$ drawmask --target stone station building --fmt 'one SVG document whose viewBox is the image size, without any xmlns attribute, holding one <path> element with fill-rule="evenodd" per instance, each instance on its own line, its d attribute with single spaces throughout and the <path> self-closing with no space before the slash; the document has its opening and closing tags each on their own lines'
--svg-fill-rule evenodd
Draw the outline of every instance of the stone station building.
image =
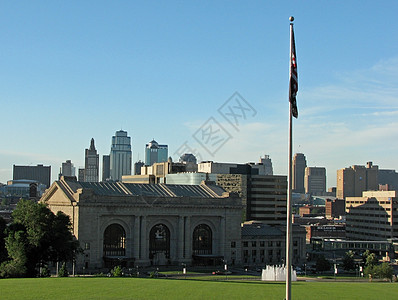
<svg viewBox="0 0 398 300">
<path fill-rule="evenodd" d="M 203 182 L 197 186 L 157 184 L 140 184 L 116 182 L 78 182 L 75 177 L 61 177 L 59 181 L 55 181 L 42 197 L 40 201 L 46 203 L 54 213 L 61 211 L 70 217 L 73 233 L 85 253 L 79 256 L 76 262 L 76 272 L 94 272 L 103 268 L 110 268 L 116 265 L 126 267 L 192 264 L 213 265 L 226 260 L 230 264 L 241 264 L 241 215 L 242 207 L 241 200 L 235 193 L 228 193 L 211 182 Z"/>
</svg>

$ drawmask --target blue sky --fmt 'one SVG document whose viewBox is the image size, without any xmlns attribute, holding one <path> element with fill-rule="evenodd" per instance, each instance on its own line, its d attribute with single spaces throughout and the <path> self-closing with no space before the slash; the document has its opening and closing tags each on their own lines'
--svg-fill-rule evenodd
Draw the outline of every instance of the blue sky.
<svg viewBox="0 0 398 300">
<path fill-rule="evenodd" d="M 12 179 L 12 165 L 52 165 L 52 178 L 56 179 L 61 163 L 70 158 L 77 168 L 84 165 L 84 152 L 93 137 L 100 155 L 109 154 L 112 135 L 119 129 L 126 130 L 132 139 L 134 161 L 144 158 L 144 144 L 154 138 L 160 143 L 169 145 L 169 154 L 176 160 L 179 147 L 186 142 L 206 160 L 225 162 L 257 162 L 261 155 L 270 154 L 276 174 L 287 174 L 289 15 L 294 16 L 299 82 L 298 104 L 299 118 L 294 121 L 294 151 L 305 153 L 308 166 L 323 166 L 327 168 L 328 186 L 335 185 L 337 169 L 371 161 L 384 169 L 398 169 L 398 46 L 396 18 L 397 1 L 197 1 L 0 1 L 0 87 L 2 136 L 0 151 L 0 183 Z M 216 152 L 207 152 L 194 136 L 210 118 L 218 123 L 230 137 Z M 218 111 L 235 92 L 239 93 L 254 110 L 240 120 L 239 126 L 232 126 Z"/>
</svg>

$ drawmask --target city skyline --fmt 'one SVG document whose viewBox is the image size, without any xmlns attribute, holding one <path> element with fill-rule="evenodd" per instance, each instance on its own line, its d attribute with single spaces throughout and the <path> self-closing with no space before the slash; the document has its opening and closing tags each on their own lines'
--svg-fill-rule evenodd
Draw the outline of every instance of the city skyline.
<svg viewBox="0 0 398 300">
<path fill-rule="evenodd" d="M 169 155 L 178 160 L 177 152 L 185 142 L 200 153 L 203 160 L 240 163 L 256 161 L 265 154 L 271 155 L 275 175 L 287 174 L 288 82 L 289 52 L 289 15 L 294 16 L 299 85 L 297 100 L 299 117 L 294 123 L 294 153 L 304 153 L 309 167 L 325 167 L 327 171 L 327 187 L 336 186 L 336 173 L 338 169 L 371 161 L 381 169 L 398 169 L 398 161 L 394 154 L 398 147 L 397 105 L 398 43 L 395 38 L 394 14 L 398 5 L 395 1 L 350 3 L 279 1 L 241 3 L 237 2 L 165 3 L 139 3 L 121 2 L 116 5 L 102 1 L 57 3 L 21 1 L 17 3 L 3 2 L 0 7 L 0 40 L 2 44 L 0 92 L 3 112 L 0 125 L 5 133 L 0 152 L 0 183 L 12 179 L 12 165 L 52 165 L 52 180 L 56 180 L 61 163 L 70 159 L 77 168 L 85 165 L 83 151 L 90 139 L 94 137 L 99 155 L 109 154 L 109 138 L 119 129 L 127 131 L 132 140 L 133 162 L 144 159 L 145 144 L 153 137 L 169 145 Z M 198 130 L 215 121 L 226 130 L 226 141 L 220 148 L 208 149 L 200 144 Z M 251 112 L 235 124 L 226 119 L 222 109 L 236 91 L 251 108 Z"/>
</svg>

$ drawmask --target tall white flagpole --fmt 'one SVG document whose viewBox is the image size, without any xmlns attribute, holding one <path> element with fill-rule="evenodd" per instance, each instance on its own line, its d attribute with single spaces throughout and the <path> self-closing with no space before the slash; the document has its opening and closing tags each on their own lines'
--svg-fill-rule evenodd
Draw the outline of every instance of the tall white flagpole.
<svg viewBox="0 0 398 300">
<path fill-rule="evenodd" d="M 292 104 L 289 98 L 289 129 L 288 162 L 288 182 L 287 205 L 287 216 L 286 239 L 286 300 L 291 300 L 291 289 L 292 249 L 292 206 L 291 202 L 292 198 Z M 292 47 L 293 29 L 293 23 L 294 18 L 290 16 L 289 20 L 291 21 L 290 26 L 290 57 L 289 66 L 290 64 L 289 72 L 289 76 L 291 76 Z"/>
</svg>

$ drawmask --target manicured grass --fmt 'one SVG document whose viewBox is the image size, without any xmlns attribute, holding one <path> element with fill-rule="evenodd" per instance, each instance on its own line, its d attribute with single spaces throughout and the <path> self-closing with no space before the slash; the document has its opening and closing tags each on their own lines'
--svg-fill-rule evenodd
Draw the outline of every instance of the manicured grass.
<svg viewBox="0 0 398 300">
<path fill-rule="evenodd" d="M 213 281 L 164 279 L 124 278 L 81 278 L 49 278 L 27 279 L 0 279 L 0 299 L 86 299 L 210 299 L 283 299 L 285 295 L 285 283 L 250 281 L 246 282 L 240 281 Z M 292 287 L 292 299 L 362 299 L 398 299 L 398 283 L 374 282 L 293 282 Z"/>
</svg>

